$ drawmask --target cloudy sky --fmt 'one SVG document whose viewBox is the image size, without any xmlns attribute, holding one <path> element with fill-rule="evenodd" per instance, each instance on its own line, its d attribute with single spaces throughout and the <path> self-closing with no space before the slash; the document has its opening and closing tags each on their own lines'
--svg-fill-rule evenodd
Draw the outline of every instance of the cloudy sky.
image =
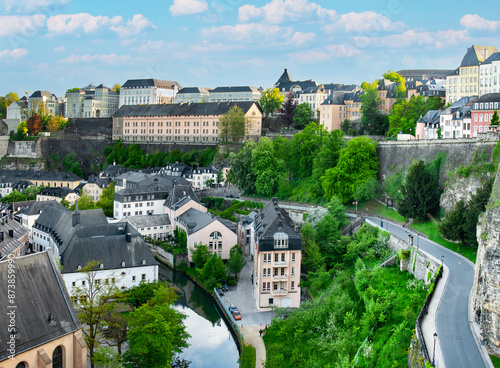
<svg viewBox="0 0 500 368">
<path fill-rule="evenodd" d="M 320 83 L 359 83 L 377 78 L 389 69 L 428 68 L 452 69 L 458 66 L 467 48 L 473 44 L 493 45 L 500 49 L 500 22 L 498 12 L 498 0 L 484 0 L 478 3 L 456 3 L 452 7 L 448 2 L 420 0 L 348 1 L 271 0 L 265 1 L 227 0 L 101 1 L 91 0 L 0 0 L 0 96 L 12 91 L 22 95 L 26 91 L 47 90 L 60 96 L 69 88 L 102 83 L 109 86 L 135 78 L 154 78 L 178 81 L 183 86 L 217 87 L 231 85 L 272 86 L 286 67 L 294 80 L 312 79 Z"/>
</svg>

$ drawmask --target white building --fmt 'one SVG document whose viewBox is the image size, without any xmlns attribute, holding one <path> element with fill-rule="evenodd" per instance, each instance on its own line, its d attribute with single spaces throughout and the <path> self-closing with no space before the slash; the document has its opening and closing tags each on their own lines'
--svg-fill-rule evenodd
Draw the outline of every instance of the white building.
<svg viewBox="0 0 500 368">
<path fill-rule="evenodd" d="M 325 101 L 328 96 L 328 92 L 323 85 L 313 87 L 309 87 L 300 92 L 298 100 L 298 104 L 307 103 L 311 108 L 315 117 L 320 108 L 320 105 Z"/>
<path fill-rule="evenodd" d="M 71 296 L 75 287 L 89 287 L 85 283 L 85 275 L 77 271 L 85 267 L 90 261 L 99 261 L 99 266 L 95 283 L 113 283 L 122 290 L 137 285 L 142 281 L 153 282 L 158 280 L 158 265 L 139 232 L 129 224 L 124 222 L 109 224 L 101 210 L 70 211 L 53 207 L 45 207 L 35 224 L 33 228 L 33 241 L 39 245 L 41 250 L 51 249 L 55 258 L 61 266 L 61 273 Z"/>
<path fill-rule="evenodd" d="M 169 81 L 154 79 L 135 79 L 131 80 L 127 80 L 120 89 L 119 107 L 126 105 L 153 104 L 158 104 L 171 103 L 175 102 L 175 95 L 181 87 L 176 81 Z"/>
<path fill-rule="evenodd" d="M 440 114 L 440 125 L 442 138 L 446 139 L 467 138 L 471 138 L 471 114 L 470 116 L 471 102 L 477 98 L 475 97 L 463 97 L 452 105 L 444 110 Z"/>
<path fill-rule="evenodd" d="M 67 95 L 67 118 L 91 118 L 110 117 L 115 113 L 119 106 L 119 93 L 112 90 L 102 84 L 96 87 L 91 84 L 77 91 L 69 92 Z"/>
<path fill-rule="evenodd" d="M 260 100 L 262 94 L 260 90 L 256 87 L 244 86 L 231 86 L 229 87 L 218 87 L 214 89 L 209 91 L 209 95 L 208 102 L 223 102 L 230 101 L 234 102 L 243 101 L 254 101 L 256 102 Z"/>
<path fill-rule="evenodd" d="M 55 116 L 60 115 L 58 98 L 54 95 L 47 91 L 42 91 L 38 90 L 31 95 L 28 100 L 28 105 L 30 109 L 35 105 L 43 103 L 45 108 L 49 114 Z"/>
<path fill-rule="evenodd" d="M 185 87 L 180 89 L 176 95 L 175 100 L 176 103 L 191 103 L 208 102 L 209 98 L 209 90 L 205 88 L 193 87 Z"/>
<path fill-rule="evenodd" d="M 486 59 L 484 63 L 480 65 L 479 70 L 480 71 L 479 94 L 480 97 L 486 94 L 493 93 L 500 93 L 500 52 L 496 52 Z"/>
<path fill-rule="evenodd" d="M 197 169 L 192 169 L 192 185 L 195 190 L 203 190 L 208 188 L 211 180 L 212 185 L 217 183 L 217 175 L 219 170 L 215 169 L 211 164 L 209 167 L 201 167 Z"/>
<path fill-rule="evenodd" d="M 126 217 L 121 221 L 130 223 L 143 237 L 145 237 L 156 240 L 166 240 L 171 234 L 173 230 L 171 224 L 168 214 L 158 214 L 154 215 L 147 215 Z"/>
</svg>

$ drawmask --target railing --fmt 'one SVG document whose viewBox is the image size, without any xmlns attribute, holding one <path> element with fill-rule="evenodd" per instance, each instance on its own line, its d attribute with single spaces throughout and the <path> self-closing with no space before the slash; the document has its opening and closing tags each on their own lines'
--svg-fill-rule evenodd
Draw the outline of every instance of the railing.
<svg viewBox="0 0 500 368">
<path fill-rule="evenodd" d="M 354 229 L 359 226 L 364 222 L 364 218 L 365 217 L 361 216 L 357 218 L 346 227 L 342 230 L 342 235 L 345 236 L 353 232 Z"/>
<path fill-rule="evenodd" d="M 273 263 L 273 267 L 288 267 L 288 262 L 284 261 L 280 261 L 282 262 L 275 262 Z"/>
<path fill-rule="evenodd" d="M 272 279 L 282 281 L 286 281 L 288 280 L 288 276 L 286 275 L 276 275 L 272 277 L 274 278 Z"/>
<path fill-rule="evenodd" d="M 241 355 L 243 351 L 243 340 L 242 335 L 238 326 L 231 313 L 230 314 L 227 306 L 226 306 L 218 292 L 216 288 L 214 288 L 213 293 L 215 295 L 215 299 L 217 302 L 224 315 L 230 323 L 229 324 L 230 329 L 232 330 L 236 338 L 237 342 L 237 344 L 240 354 Z"/>
<path fill-rule="evenodd" d="M 433 295 L 437 287 L 438 282 L 442 276 L 442 267 L 440 267 L 436 276 L 433 281 L 430 285 L 434 284 L 433 290 L 429 293 L 423 306 L 417 318 L 416 323 L 416 332 L 417 338 L 420 344 L 422 353 L 424 357 L 425 362 L 431 362 L 421 327 L 422 319 L 427 315 L 430 302 L 431 302 Z"/>
</svg>

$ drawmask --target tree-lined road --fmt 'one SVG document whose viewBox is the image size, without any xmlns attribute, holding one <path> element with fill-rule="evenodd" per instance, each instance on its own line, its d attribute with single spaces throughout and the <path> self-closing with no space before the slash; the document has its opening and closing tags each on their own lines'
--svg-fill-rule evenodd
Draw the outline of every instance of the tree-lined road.
<svg viewBox="0 0 500 368">
<path fill-rule="evenodd" d="M 449 270 L 449 275 L 436 315 L 436 328 L 440 346 L 446 368 L 477 368 L 488 367 L 484 361 L 471 331 L 468 313 L 468 301 L 474 278 L 474 265 L 463 257 L 452 251 L 413 233 L 415 246 L 418 242 L 419 248 L 440 260 L 444 255 L 444 262 Z M 403 228 L 381 219 L 372 217 L 365 217 L 378 225 L 383 221 L 383 228 L 402 239 L 407 239 L 408 233 Z"/>
</svg>

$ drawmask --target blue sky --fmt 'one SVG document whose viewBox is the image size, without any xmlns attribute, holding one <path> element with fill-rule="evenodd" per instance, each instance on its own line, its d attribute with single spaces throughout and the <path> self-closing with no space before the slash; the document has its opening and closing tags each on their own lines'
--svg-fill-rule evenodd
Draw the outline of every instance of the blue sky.
<svg viewBox="0 0 500 368">
<path fill-rule="evenodd" d="M 183 86 L 213 87 L 232 85 L 248 85 L 267 88 L 272 86 L 286 67 L 294 80 L 312 79 L 320 83 L 357 83 L 378 78 L 389 69 L 431 68 L 450 69 L 457 67 L 467 48 L 473 44 L 492 45 L 500 48 L 500 26 L 498 0 L 484 0 L 478 3 L 454 4 L 442 1 L 393 0 L 351 1 L 270 0 L 266 1 L 228 0 L 105 1 L 86 0 L 0 0 L 0 96 L 12 91 L 21 95 L 26 91 L 47 90 L 60 96 L 69 88 L 82 87 L 90 83 L 111 85 L 135 78 L 154 78 L 178 81 Z"/>
</svg>

